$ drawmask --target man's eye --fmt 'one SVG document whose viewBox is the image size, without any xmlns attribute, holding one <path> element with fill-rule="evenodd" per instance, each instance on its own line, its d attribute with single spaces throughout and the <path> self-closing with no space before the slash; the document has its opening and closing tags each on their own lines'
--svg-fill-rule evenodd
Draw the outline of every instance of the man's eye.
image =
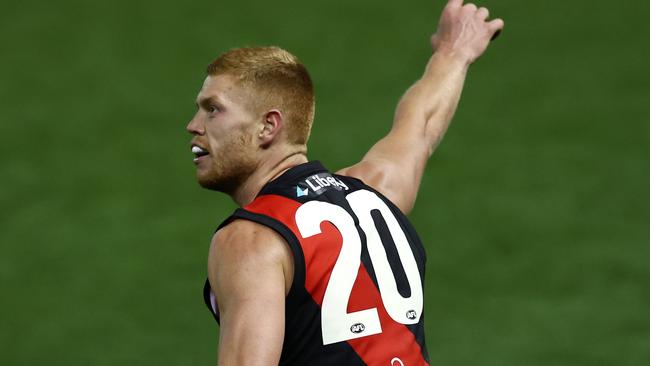
<svg viewBox="0 0 650 366">
<path fill-rule="evenodd" d="M 211 105 L 208 107 L 208 111 L 211 113 L 215 113 L 219 111 L 218 107 L 214 106 L 215 105 Z"/>
</svg>

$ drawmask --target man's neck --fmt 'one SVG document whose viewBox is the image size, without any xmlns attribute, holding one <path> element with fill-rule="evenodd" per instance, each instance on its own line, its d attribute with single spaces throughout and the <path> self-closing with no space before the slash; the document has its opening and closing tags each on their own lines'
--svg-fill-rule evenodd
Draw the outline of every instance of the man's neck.
<svg viewBox="0 0 650 366">
<path fill-rule="evenodd" d="M 308 160 L 305 154 L 301 152 L 297 152 L 278 159 L 268 160 L 264 161 L 246 181 L 236 190 L 229 196 L 241 207 L 242 207 L 252 202 L 264 185 L 280 176 L 286 171 L 293 167 L 307 162 Z"/>
</svg>

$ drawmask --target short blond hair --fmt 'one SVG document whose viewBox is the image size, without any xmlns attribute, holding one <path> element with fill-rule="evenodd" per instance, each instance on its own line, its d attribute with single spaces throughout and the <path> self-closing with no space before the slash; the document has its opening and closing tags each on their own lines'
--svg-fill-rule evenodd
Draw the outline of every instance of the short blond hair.
<svg viewBox="0 0 650 366">
<path fill-rule="evenodd" d="M 304 145 L 308 140 L 314 116 L 315 104 L 313 85 L 307 69 L 294 55 L 278 47 L 247 47 L 232 49 L 222 54 L 206 68 L 209 76 L 228 75 L 235 77 L 244 87 L 248 87 L 255 93 L 256 105 L 261 108 L 277 108 L 282 111 L 287 122 L 285 126 L 287 139 L 289 143 Z"/>
</svg>

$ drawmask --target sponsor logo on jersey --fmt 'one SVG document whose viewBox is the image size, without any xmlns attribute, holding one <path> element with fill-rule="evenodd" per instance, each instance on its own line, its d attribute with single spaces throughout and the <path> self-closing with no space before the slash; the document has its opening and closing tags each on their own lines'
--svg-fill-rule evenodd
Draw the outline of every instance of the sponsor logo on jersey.
<svg viewBox="0 0 650 366">
<path fill-rule="evenodd" d="M 344 190 L 349 190 L 349 187 L 344 182 L 328 173 L 320 173 L 308 177 L 297 186 L 297 197 L 300 197 L 308 195 L 310 190 L 316 195 L 322 194 L 329 189 Z"/>
<path fill-rule="evenodd" d="M 309 192 L 307 191 L 309 190 L 308 188 L 304 188 L 304 189 L 299 186 L 296 186 L 296 196 L 298 197 L 307 196 Z"/>
<path fill-rule="evenodd" d="M 350 329 L 351 332 L 357 334 L 362 333 L 365 329 L 365 325 L 361 323 L 356 323 L 351 326 Z"/>
<path fill-rule="evenodd" d="M 414 310 L 410 310 L 406 312 L 406 317 L 411 320 L 415 320 L 417 317 L 417 312 Z"/>
<path fill-rule="evenodd" d="M 402 360 L 396 357 L 391 360 L 391 366 L 405 366 Z"/>
</svg>

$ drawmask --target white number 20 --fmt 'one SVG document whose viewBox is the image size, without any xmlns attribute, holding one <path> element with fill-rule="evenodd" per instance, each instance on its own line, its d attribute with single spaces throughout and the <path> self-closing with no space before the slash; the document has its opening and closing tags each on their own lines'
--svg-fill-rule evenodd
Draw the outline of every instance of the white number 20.
<svg viewBox="0 0 650 366">
<path fill-rule="evenodd" d="M 373 265 L 382 301 L 387 312 L 394 321 L 403 324 L 414 324 L 418 322 L 422 311 L 423 299 L 421 281 L 417 265 L 408 241 L 397 220 L 389 208 L 375 193 L 365 190 L 360 190 L 349 194 L 346 198 L 355 214 L 366 237 L 368 252 Z M 352 289 L 360 267 L 362 246 L 361 239 L 351 215 L 341 207 L 330 203 L 318 201 L 310 201 L 299 208 L 296 213 L 296 223 L 302 237 L 307 238 L 321 233 L 320 224 L 326 220 L 336 226 L 342 237 L 342 248 L 333 269 L 323 298 L 321 310 L 322 335 L 324 345 L 380 333 L 382 329 L 376 307 L 348 314 L 347 308 Z M 394 242 L 411 290 L 410 297 L 405 298 L 399 293 L 394 275 L 389 263 L 385 249 L 371 215 L 371 210 L 378 210 L 384 219 Z"/>
</svg>

